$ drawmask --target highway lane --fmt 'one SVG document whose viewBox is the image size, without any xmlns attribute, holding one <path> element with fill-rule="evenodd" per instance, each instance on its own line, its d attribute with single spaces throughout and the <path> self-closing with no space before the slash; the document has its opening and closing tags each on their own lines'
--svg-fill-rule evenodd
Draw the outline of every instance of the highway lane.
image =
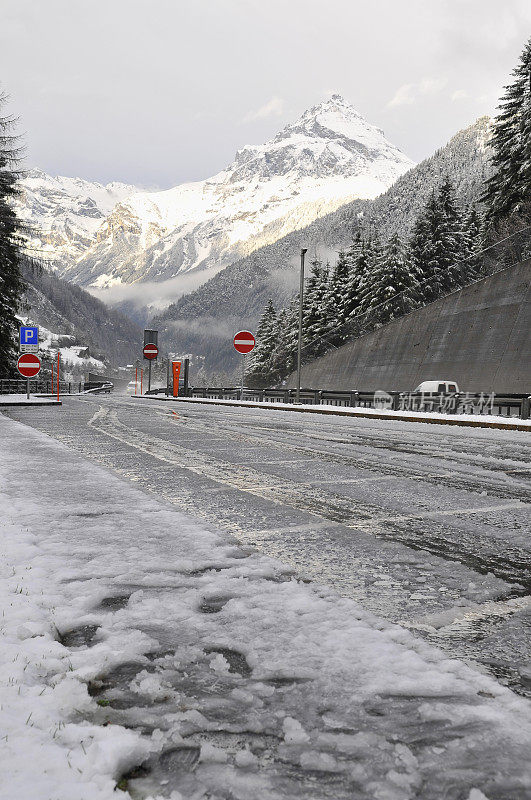
<svg viewBox="0 0 531 800">
<path fill-rule="evenodd" d="M 257 548 L 287 564 L 299 578 L 327 584 L 377 614 L 414 629 L 455 656 L 471 659 L 523 694 L 531 691 L 528 663 L 531 659 L 530 480 L 529 438 L 526 433 L 433 426 L 391 421 L 326 417 L 267 410 L 138 400 L 118 395 L 66 399 L 62 409 L 34 408 L 10 409 L 9 416 L 36 427 L 188 513 L 235 535 L 243 544 Z"/>
</svg>

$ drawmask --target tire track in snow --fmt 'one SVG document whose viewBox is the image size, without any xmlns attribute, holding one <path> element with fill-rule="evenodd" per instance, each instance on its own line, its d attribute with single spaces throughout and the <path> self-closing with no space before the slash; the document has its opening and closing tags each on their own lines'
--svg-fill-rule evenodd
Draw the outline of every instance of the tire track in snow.
<svg viewBox="0 0 531 800">
<path fill-rule="evenodd" d="M 278 505 L 286 505 L 325 520 L 387 540 L 395 541 L 412 549 L 427 551 L 447 561 L 457 561 L 476 572 L 484 574 L 491 573 L 510 583 L 517 582 L 523 584 L 528 592 L 531 587 L 528 554 L 515 548 L 510 557 L 484 548 L 483 552 L 472 552 L 466 541 L 447 538 L 442 526 L 432 527 L 430 531 L 415 529 L 412 524 L 420 522 L 424 519 L 437 520 L 448 515 L 457 516 L 477 515 L 516 510 L 528 511 L 530 506 L 517 500 L 508 503 L 480 507 L 413 513 L 409 515 L 391 515 L 382 512 L 378 506 L 326 492 L 309 484 L 278 478 L 248 466 L 235 464 L 182 446 L 176 447 L 169 441 L 132 427 L 120 421 L 116 410 L 101 406 L 99 411 L 89 420 L 88 425 L 112 437 L 157 459 L 207 478 L 219 484 L 263 499 Z"/>
</svg>

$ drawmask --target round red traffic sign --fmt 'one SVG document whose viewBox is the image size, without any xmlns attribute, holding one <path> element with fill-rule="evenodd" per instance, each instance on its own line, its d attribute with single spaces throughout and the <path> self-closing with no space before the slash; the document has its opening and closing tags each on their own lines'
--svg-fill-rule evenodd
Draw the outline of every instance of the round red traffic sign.
<svg viewBox="0 0 531 800">
<path fill-rule="evenodd" d="M 41 363 L 39 358 L 33 354 L 27 353 L 20 356 L 17 362 L 17 369 L 22 376 L 26 378 L 31 378 L 36 376 L 39 372 L 41 368 Z"/>
<path fill-rule="evenodd" d="M 234 346 L 237 351 L 242 354 L 246 354 L 252 351 L 255 346 L 255 337 L 251 332 L 247 331 L 240 331 L 235 334 L 233 341 Z"/>
<path fill-rule="evenodd" d="M 158 354 L 158 349 L 156 345 L 152 344 L 146 344 L 143 349 L 143 354 L 146 359 L 153 360 L 157 358 Z"/>
</svg>

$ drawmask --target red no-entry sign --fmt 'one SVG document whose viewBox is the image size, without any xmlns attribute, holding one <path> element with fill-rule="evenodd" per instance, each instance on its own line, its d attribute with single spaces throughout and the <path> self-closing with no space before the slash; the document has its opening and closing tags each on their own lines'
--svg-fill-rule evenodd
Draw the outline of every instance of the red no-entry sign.
<svg viewBox="0 0 531 800">
<path fill-rule="evenodd" d="M 233 341 L 235 349 L 242 354 L 246 354 L 251 352 L 255 346 L 255 338 L 251 332 L 247 331 L 239 331 L 234 337 Z"/>
<path fill-rule="evenodd" d="M 17 362 L 17 369 L 22 376 L 26 378 L 33 378 L 38 374 L 41 368 L 41 363 L 39 358 L 33 354 L 27 353 L 20 356 Z"/>
<path fill-rule="evenodd" d="M 153 360 L 157 358 L 158 354 L 158 347 L 153 344 L 146 344 L 143 349 L 143 354 L 145 358 L 149 360 Z"/>
</svg>

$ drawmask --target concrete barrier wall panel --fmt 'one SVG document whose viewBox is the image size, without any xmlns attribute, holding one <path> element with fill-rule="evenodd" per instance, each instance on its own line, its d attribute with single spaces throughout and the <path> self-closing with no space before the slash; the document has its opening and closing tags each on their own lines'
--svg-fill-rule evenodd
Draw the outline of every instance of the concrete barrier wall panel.
<svg viewBox="0 0 531 800">
<path fill-rule="evenodd" d="M 349 343 L 302 367 L 302 386 L 326 389 L 345 389 L 411 391 L 423 380 L 436 379 L 456 380 L 464 391 L 484 391 L 513 392 L 531 391 L 531 311 L 530 284 L 531 260 L 490 276 Z M 295 386 L 295 374 L 286 381 L 288 386 Z"/>
</svg>

